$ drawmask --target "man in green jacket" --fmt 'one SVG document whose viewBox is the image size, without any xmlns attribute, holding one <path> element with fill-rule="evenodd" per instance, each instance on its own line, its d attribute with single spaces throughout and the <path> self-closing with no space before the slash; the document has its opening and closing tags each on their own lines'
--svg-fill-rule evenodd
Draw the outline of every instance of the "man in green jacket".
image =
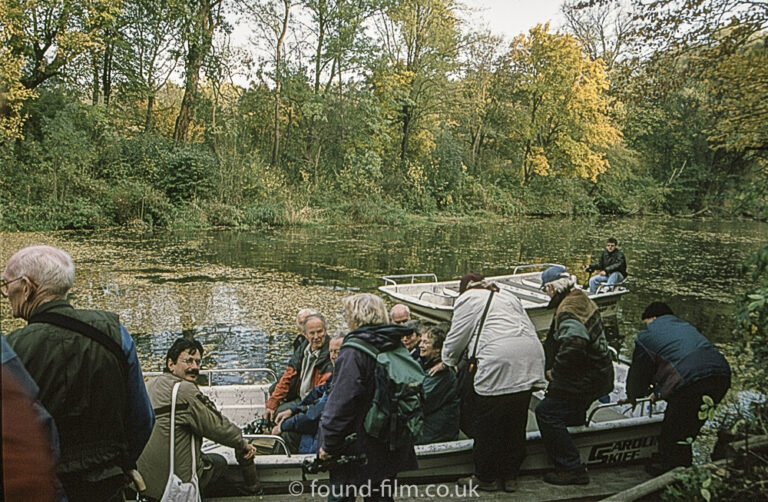
<svg viewBox="0 0 768 502">
<path fill-rule="evenodd" d="M 556 309 L 544 346 L 546 358 L 546 377 L 549 382 L 545 398 L 537 405 L 535 412 L 543 444 L 556 469 L 543 477 L 545 482 L 558 485 L 586 484 L 590 482 L 586 467 L 580 460 L 579 452 L 566 427 L 584 424 L 586 412 L 592 402 L 612 391 L 614 383 L 614 370 L 598 307 L 583 291 L 575 287 L 575 277 L 570 275 L 564 267 L 558 265 L 547 268 L 542 274 L 542 287 L 551 299 L 549 307 Z"/>
<path fill-rule="evenodd" d="M 211 400 L 201 392 L 195 383 L 202 363 L 203 347 L 197 340 L 179 337 L 168 350 L 164 373 L 147 384 L 150 399 L 156 415 L 156 422 L 149 440 L 138 461 L 138 468 L 148 488 L 142 494 L 149 499 L 160 499 L 163 495 L 169 476 L 170 426 L 171 399 L 174 385 L 181 381 L 176 400 L 174 451 L 174 472 L 185 484 L 193 478 L 192 468 L 191 443 L 195 445 L 196 471 L 202 493 L 225 472 L 228 463 L 223 456 L 216 454 L 200 454 L 203 436 L 222 445 L 234 448 L 239 461 L 250 460 L 258 451 L 243 438 L 241 429 L 221 414 Z"/>
<path fill-rule="evenodd" d="M 7 340 L 39 388 L 39 400 L 53 417 L 60 436 L 61 453 L 57 473 L 70 502 L 121 501 L 126 472 L 131 471 L 151 432 L 154 419 L 146 392 L 134 342 L 115 314 L 103 311 L 75 309 L 66 298 L 74 283 L 75 267 L 71 257 L 63 250 L 47 246 L 30 246 L 20 250 L 9 259 L 0 279 L 0 293 L 10 301 L 13 316 L 27 320 L 27 326 L 10 333 Z"/>
</svg>

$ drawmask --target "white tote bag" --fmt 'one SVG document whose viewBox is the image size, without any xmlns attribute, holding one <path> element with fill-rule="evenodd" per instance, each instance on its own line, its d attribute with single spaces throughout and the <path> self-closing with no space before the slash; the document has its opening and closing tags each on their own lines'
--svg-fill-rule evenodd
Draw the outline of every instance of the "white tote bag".
<svg viewBox="0 0 768 502">
<path fill-rule="evenodd" d="M 170 422 L 170 448 L 169 477 L 166 485 L 165 490 L 160 502 L 201 502 L 200 492 L 196 470 L 196 461 L 195 444 L 194 435 L 191 439 L 192 471 L 192 476 L 190 482 L 184 483 L 174 472 L 175 430 L 175 417 L 176 401 L 179 387 L 182 382 L 178 382 L 173 386 Z"/>
</svg>

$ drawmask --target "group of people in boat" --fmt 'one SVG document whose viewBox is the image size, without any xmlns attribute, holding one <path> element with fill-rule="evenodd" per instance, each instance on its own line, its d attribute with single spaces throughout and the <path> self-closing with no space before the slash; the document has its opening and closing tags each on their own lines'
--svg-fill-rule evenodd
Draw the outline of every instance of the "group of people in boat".
<svg viewBox="0 0 768 502">
<path fill-rule="evenodd" d="M 433 325 L 411 321 L 407 306 L 397 305 L 389 312 L 381 297 L 363 292 L 342 299 L 346 330 L 329 336 L 324 315 L 306 308 L 296 316 L 301 333 L 294 342 L 292 356 L 266 402 L 265 417 L 293 452 L 316 452 L 319 459 L 329 462 L 331 489 L 373 484 L 372 500 L 391 500 L 386 489 L 400 472 L 418 468 L 413 445 L 453 440 L 463 433 L 473 438 L 474 473 L 457 483 L 487 491 L 516 491 L 518 472 L 526 454 L 526 425 L 532 392 L 547 390 L 534 415 L 553 468 L 542 480 L 556 485 L 587 484 L 591 480 L 567 427 L 583 424 L 588 407 L 614 390 L 613 365 L 599 310 L 564 266 L 551 266 L 541 273 L 541 285 L 555 314 L 543 344 L 517 296 L 474 273 L 463 275 L 451 323 Z M 234 449 L 250 491 L 259 491 L 252 460 L 258 451 L 196 386 L 205 348 L 195 339 L 178 338 L 167 351 L 162 375 L 145 384 L 132 338 L 113 313 L 74 308 L 66 298 L 76 276 L 73 261 L 66 252 L 48 245 L 23 248 L 9 259 L 0 278 L 0 293 L 9 301 L 13 316 L 27 320 L 28 325 L 3 337 L 3 485 L 5 500 L 120 501 L 127 481 L 148 501 L 160 500 L 180 487 L 194 494 L 214 486 L 228 465 L 222 456 L 200 452 L 203 437 Z M 668 401 L 657 454 L 646 467 L 653 475 L 692 461 L 689 438 L 695 438 L 703 424 L 698 414 L 704 395 L 717 405 L 730 386 L 730 368 L 724 357 L 695 327 L 674 315 L 668 304 L 653 301 L 641 315 L 645 326 L 637 336 L 623 404 L 651 394 Z M 424 420 L 418 436 L 397 442 L 370 432 L 370 412 L 381 376 L 375 353 L 402 353 L 423 377 L 420 410 Z M 603 270 L 605 281 L 615 285 L 627 271 L 602 260 L 591 268 Z M 330 490 L 329 500 L 354 500 L 345 490 Z M 334 458 L 363 458 L 365 462 L 333 462 Z"/>
</svg>

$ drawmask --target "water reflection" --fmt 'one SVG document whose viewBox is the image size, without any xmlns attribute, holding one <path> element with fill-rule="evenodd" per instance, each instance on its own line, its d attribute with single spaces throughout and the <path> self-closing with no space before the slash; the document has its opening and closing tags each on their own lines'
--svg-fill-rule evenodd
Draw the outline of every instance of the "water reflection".
<svg viewBox="0 0 768 502">
<path fill-rule="evenodd" d="M 3 263 L 14 251 L 25 245 L 43 242 L 68 249 L 79 267 L 72 300 L 78 307 L 115 310 L 136 338 L 143 368 L 158 371 L 171 341 L 185 330 L 198 338 L 206 348 L 204 363 L 207 367 L 269 367 L 280 372 L 290 353 L 291 341 L 298 334 L 294 318 L 299 308 L 312 307 L 328 316 L 331 332 L 342 327 L 340 298 L 357 291 L 375 291 L 382 275 L 433 271 L 440 279 L 455 278 L 470 270 L 492 275 L 508 273 L 516 264 L 554 262 L 565 264 L 584 281 L 580 266 L 597 259 L 607 237 L 615 236 L 627 257 L 632 294 L 624 296 L 618 321 L 625 353 L 640 324 L 639 315 L 652 300 L 666 300 L 680 316 L 690 320 L 714 341 L 728 344 L 736 302 L 750 284 L 739 272 L 740 264 L 767 239 L 768 225 L 751 222 L 725 222 L 664 218 L 516 219 L 500 222 L 421 224 L 407 227 L 319 226 L 260 232 L 228 231 L 140 234 L 117 230 L 104 232 L 62 232 L 46 234 L 0 234 L 0 259 Z M 1 312 L 4 333 L 24 323 L 10 320 L 6 301 Z"/>
</svg>

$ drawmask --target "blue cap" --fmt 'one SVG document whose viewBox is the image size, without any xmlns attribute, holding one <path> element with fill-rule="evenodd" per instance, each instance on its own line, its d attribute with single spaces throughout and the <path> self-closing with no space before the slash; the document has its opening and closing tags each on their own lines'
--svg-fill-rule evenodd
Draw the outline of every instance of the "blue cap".
<svg viewBox="0 0 768 502">
<path fill-rule="evenodd" d="M 568 277 L 567 269 L 563 266 L 559 265 L 555 265 L 548 268 L 542 272 L 541 276 L 541 280 L 542 286 L 548 283 L 558 279 L 562 277 Z"/>
</svg>

